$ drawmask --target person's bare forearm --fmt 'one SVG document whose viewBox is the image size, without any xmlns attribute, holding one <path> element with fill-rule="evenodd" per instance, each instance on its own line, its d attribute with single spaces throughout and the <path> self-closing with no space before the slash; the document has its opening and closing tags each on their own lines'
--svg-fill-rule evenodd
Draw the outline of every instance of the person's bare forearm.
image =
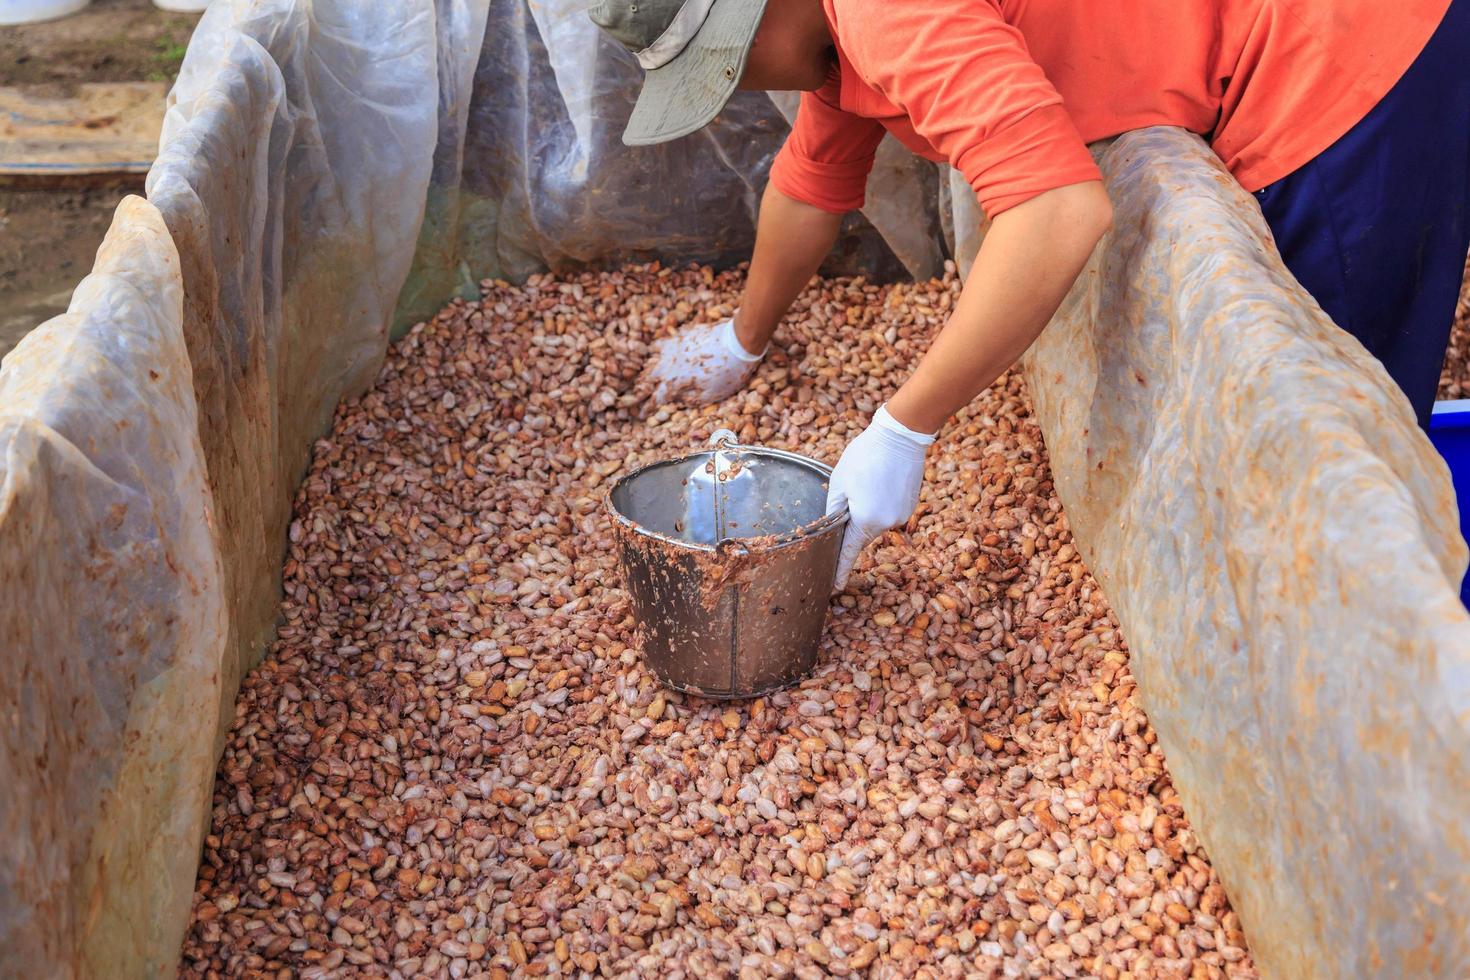
<svg viewBox="0 0 1470 980">
<path fill-rule="evenodd" d="M 888 412 L 902 424 L 918 432 L 933 433 L 1020 358 L 1051 319 L 1111 222 L 1111 208 L 1101 183 L 1095 181 L 1054 189 L 1002 213 L 991 223 L 951 318 L 911 376 L 888 403 Z"/>
<path fill-rule="evenodd" d="M 781 319 L 817 270 L 835 242 L 843 217 L 790 198 L 769 184 L 764 193 L 758 218 L 756 243 L 735 326 L 741 345 L 752 354 L 764 350 Z"/>
</svg>

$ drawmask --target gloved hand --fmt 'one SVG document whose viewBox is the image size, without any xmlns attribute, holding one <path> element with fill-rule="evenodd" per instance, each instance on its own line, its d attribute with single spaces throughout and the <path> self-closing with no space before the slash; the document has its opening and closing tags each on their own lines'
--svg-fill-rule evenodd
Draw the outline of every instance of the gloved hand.
<svg viewBox="0 0 1470 980">
<path fill-rule="evenodd" d="M 695 404 L 706 404 L 721 400 L 739 391 L 754 372 L 765 352 L 750 355 L 736 338 L 733 318 L 710 325 L 697 325 L 684 328 L 674 335 L 656 342 L 654 355 L 645 371 L 644 384 L 653 386 L 652 399 L 657 404 L 679 401 Z"/>
<path fill-rule="evenodd" d="M 910 430 L 892 417 L 884 405 L 878 409 L 870 425 L 846 447 L 831 475 L 826 511 L 829 515 L 847 505 L 850 519 L 842 543 L 834 591 L 843 590 L 855 561 L 865 546 L 880 534 L 907 521 L 917 507 L 923 480 L 925 454 L 935 437 Z"/>
</svg>

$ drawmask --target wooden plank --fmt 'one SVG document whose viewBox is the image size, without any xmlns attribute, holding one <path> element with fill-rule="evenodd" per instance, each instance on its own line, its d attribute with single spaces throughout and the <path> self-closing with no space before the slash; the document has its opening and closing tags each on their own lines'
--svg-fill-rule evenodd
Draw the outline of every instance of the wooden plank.
<svg viewBox="0 0 1470 980">
<path fill-rule="evenodd" d="M 0 88 L 0 179 L 79 177 L 146 173 L 155 158 L 163 119 L 166 88 L 163 82 L 82 83 L 63 96 L 38 88 Z"/>
</svg>

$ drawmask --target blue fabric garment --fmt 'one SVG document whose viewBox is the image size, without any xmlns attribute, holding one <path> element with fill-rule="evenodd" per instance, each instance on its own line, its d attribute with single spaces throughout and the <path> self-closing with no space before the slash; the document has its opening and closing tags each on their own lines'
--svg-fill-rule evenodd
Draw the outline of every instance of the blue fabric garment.
<svg viewBox="0 0 1470 980">
<path fill-rule="evenodd" d="M 1427 428 L 1470 245 L 1470 0 L 1454 0 L 1439 28 L 1404 77 L 1353 129 L 1305 166 L 1256 194 L 1286 265 L 1338 325 L 1355 335 L 1385 366 L 1410 399 L 1422 427 Z"/>
</svg>

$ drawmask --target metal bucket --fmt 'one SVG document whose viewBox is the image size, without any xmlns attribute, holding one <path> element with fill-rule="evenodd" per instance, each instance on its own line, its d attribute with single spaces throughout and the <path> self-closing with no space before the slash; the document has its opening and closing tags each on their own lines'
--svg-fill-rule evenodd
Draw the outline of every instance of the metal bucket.
<svg viewBox="0 0 1470 980">
<path fill-rule="evenodd" d="M 824 514 L 830 468 L 793 452 L 737 445 L 731 432 L 721 430 L 711 441 L 715 449 L 647 466 L 620 479 L 607 494 L 607 506 L 617 526 L 622 572 L 642 634 L 644 658 L 656 675 L 672 688 L 714 698 L 752 697 L 800 680 L 814 668 L 848 514 Z"/>
</svg>

